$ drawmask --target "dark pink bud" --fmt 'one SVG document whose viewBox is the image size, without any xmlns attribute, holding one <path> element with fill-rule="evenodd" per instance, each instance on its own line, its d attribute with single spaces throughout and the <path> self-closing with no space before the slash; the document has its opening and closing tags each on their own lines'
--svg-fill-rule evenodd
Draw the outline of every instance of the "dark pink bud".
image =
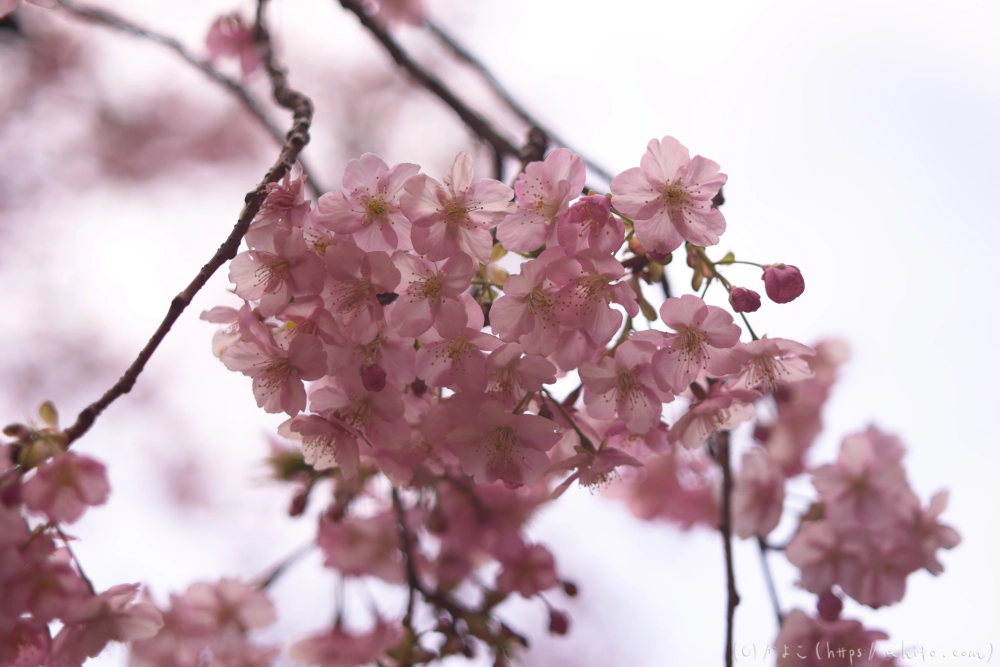
<svg viewBox="0 0 1000 667">
<path fill-rule="evenodd" d="M 305 488 L 297 491 L 294 495 L 290 504 L 288 511 L 289 516 L 295 517 L 300 516 L 304 513 L 308 503 L 309 495 L 309 488 Z"/>
<path fill-rule="evenodd" d="M 360 373 L 363 385 L 368 391 L 374 392 L 378 392 L 384 389 L 386 385 L 386 373 L 378 363 L 369 365 L 361 365 Z"/>
<path fill-rule="evenodd" d="M 817 604 L 817 609 L 819 614 L 822 619 L 829 622 L 836 621 L 839 617 L 843 607 L 842 600 L 835 594 L 831 590 L 827 590 L 820 595 Z"/>
<path fill-rule="evenodd" d="M 782 264 L 764 266 L 763 278 L 767 295 L 773 302 L 781 304 L 790 302 L 802 294 L 805 287 L 802 275 L 797 267 Z"/>
<path fill-rule="evenodd" d="M 754 312 L 760 308 L 761 304 L 761 299 L 759 293 L 749 289 L 741 287 L 732 287 L 729 296 L 729 301 L 734 311 L 739 313 Z"/>
<path fill-rule="evenodd" d="M 550 609 L 550 622 L 549 629 L 550 633 L 561 636 L 567 634 L 569 627 L 569 618 L 567 614 L 563 612 L 554 609 Z"/>
</svg>

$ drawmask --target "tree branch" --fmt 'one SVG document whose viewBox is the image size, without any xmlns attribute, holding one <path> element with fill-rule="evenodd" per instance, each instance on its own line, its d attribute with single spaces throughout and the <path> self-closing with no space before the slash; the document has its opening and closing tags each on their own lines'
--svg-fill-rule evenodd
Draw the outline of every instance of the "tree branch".
<svg viewBox="0 0 1000 667">
<path fill-rule="evenodd" d="M 767 552 L 768 546 L 762 537 L 758 535 L 757 540 L 759 548 L 761 561 L 770 597 L 777 621 L 779 633 L 783 623 L 783 616 L 778 598 L 776 589 L 772 574 L 767 558 Z"/>
<path fill-rule="evenodd" d="M 339 0 L 342 6 L 356 15 L 362 24 L 382 45 L 397 64 L 413 76 L 419 84 L 447 104 L 478 137 L 487 143 L 498 153 L 519 157 L 520 151 L 516 146 L 496 131 L 489 122 L 470 108 L 435 77 L 409 57 L 381 25 L 365 12 L 363 5 L 355 0 Z"/>
<path fill-rule="evenodd" d="M 277 159 L 257 186 L 245 196 L 245 204 L 234 227 L 227 238 L 189 284 L 171 302 L 164 318 L 149 340 L 123 375 L 103 396 L 80 412 L 75 423 L 64 430 L 67 447 L 87 432 L 101 413 L 118 398 L 130 392 L 146 364 L 177 320 L 196 294 L 222 265 L 237 255 L 243 237 L 267 196 L 267 186 L 280 180 L 288 173 L 309 139 L 309 130 L 312 122 L 313 108 L 311 100 L 303 94 L 290 88 L 284 71 L 275 64 L 269 43 L 264 51 L 266 68 L 271 79 L 273 96 L 279 104 L 293 113 L 293 121 Z M 267 32 L 263 29 L 261 39 L 266 41 Z"/>
<path fill-rule="evenodd" d="M 727 667 L 732 667 L 734 658 L 733 642 L 735 610 L 740 601 L 735 582 L 732 542 L 732 512 L 731 501 L 733 481 L 730 460 L 730 435 L 728 431 L 722 431 L 716 435 L 716 453 L 723 472 L 722 507 L 722 514 L 720 524 L 720 530 L 723 536 L 726 563 L 727 583 L 727 599 L 726 660 Z"/>
<path fill-rule="evenodd" d="M 175 52 L 184 60 L 232 93 L 279 145 L 284 144 L 285 138 L 281 130 L 271 121 L 258 101 L 239 83 L 221 72 L 205 61 L 197 57 L 176 39 L 141 27 L 109 11 L 99 8 L 80 5 L 70 0 L 58 0 L 59 5 L 69 13 L 77 18 L 160 44 Z M 315 179 L 312 171 L 303 160 L 299 158 L 303 173 L 307 175 L 306 183 L 317 197 L 324 192 Z"/>
<path fill-rule="evenodd" d="M 459 59 L 477 71 L 510 109 L 514 113 L 525 122 L 542 132 L 555 143 L 568 148 L 579 155 L 591 172 L 609 182 L 614 178 L 609 172 L 571 147 L 563 140 L 533 117 L 511 94 L 486 66 L 483 62 L 462 46 L 444 30 L 431 20 L 427 19 L 424 24 L 432 34 L 436 37 Z"/>
</svg>

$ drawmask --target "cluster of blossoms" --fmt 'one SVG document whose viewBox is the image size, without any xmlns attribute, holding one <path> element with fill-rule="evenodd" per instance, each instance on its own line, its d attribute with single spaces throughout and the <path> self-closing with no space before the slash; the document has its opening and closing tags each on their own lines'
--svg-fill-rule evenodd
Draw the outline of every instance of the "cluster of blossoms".
<svg viewBox="0 0 1000 667">
<path fill-rule="evenodd" d="M 0 630 L 0 664 L 21 667 L 77 667 L 89 658 L 97 656 L 110 642 L 127 642 L 152 637 L 163 624 L 159 611 L 149 603 L 136 600 L 140 584 L 120 584 L 98 594 L 75 562 L 63 527 L 77 521 L 88 508 L 106 503 L 110 490 L 104 465 L 90 457 L 66 451 L 66 439 L 58 428 L 55 408 L 47 402 L 39 411 L 44 427 L 15 424 L 3 429 L 15 441 L 0 446 Z M 62 625 L 53 638 L 50 626 L 55 621 Z"/>
<path fill-rule="evenodd" d="M 726 288 L 732 310 L 744 317 L 762 306 L 758 292 L 732 284 L 719 269 L 735 263 L 757 265 L 769 300 L 785 304 L 802 294 L 805 282 L 795 266 L 709 259 L 705 247 L 717 243 L 727 224 L 715 203 L 726 178 L 715 162 L 696 156 L 671 137 L 651 141 L 639 165 L 614 178 L 608 196 L 585 190 L 586 170 L 580 157 L 561 147 L 525 167 L 512 189 L 497 180 L 474 177 L 472 158 L 461 153 L 438 181 L 412 164 L 388 165 L 371 153 L 347 164 L 341 190 L 307 201 L 300 170 L 273 187 L 246 237 L 249 248 L 232 262 L 230 277 L 243 308 L 215 307 L 202 317 L 226 327 L 215 335 L 214 350 L 229 369 L 250 376 L 259 407 L 289 416 L 278 432 L 301 447 L 275 454 L 277 476 L 299 484 L 291 512 L 301 514 L 318 479 L 334 479 L 334 499 L 320 522 L 317 541 L 329 565 L 349 577 L 372 576 L 407 586 L 445 619 L 426 631 L 416 630 L 411 613 L 395 624 L 379 622 L 368 637 L 353 637 L 338 627 L 296 652 L 305 661 L 329 666 L 331 647 L 350 640 L 375 649 L 366 659 L 406 656 L 407 665 L 473 649 L 472 637 L 486 643 L 501 664 L 518 638 L 490 613 L 508 595 L 538 596 L 559 582 L 551 553 L 523 535 L 524 522 L 536 507 L 559 496 L 575 482 L 592 487 L 622 474 L 634 483 L 615 489 L 641 517 L 719 526 L 721 473 L 710 443 L 753 418 L 755 405 L 771 406 L 778 420 L 755 425 L 758 443 L 745 452 L 735 478 L 733 524 L 737 536 L 767 538 L 782 518 L 786 479 L 806 471 L 805 454 L 820 429 L 819 413 L 844 354 L 835 342 L 813 348 L 781 337 L 743 340 L 732 313 L 692 295 L 667 298 L 657 312 L 643 297 L 642 283 L 666 283 L 664 267 L 683 244 L 696 288 L 717 281 Z M 955 532 L 937 523 L 944 495 L 923 510 L 904 480 L 899 443 L 872 431 L 849 439 L 838 464 L 814 470 L 825 519 L 805 522 L 789 548 L 789 558 L 803 570 L 802 587 L 826 595 L 835 586 L 861 603 L 877 607 L 900 600 L 906 575 L 924 566 L 937 574 L 936 548 L 958 544 Z M 460 607 L 448 595 L 490 560 L 501 566 L 478 606 Z M 580 385 L 560 399 L 547 386 L 575 372 Z M 444 648 L 434 652 L 420 639 L 427 631 L 445 634 Z M 566 632 L 566 616 L 550 606 L 553 632 Z M 845 540 L 853 529 L 893 527 L 891 531 Z M 682 406 L 672 424 L 665 423 L 663 405 L 676 401 Z M 399 490 L 391 499 L 374 480 L 382 474 Z M 639 312 L 665 329 L 634 329 Z M 374 501 L 355 511 L 358 496 Z"/>
</svg>

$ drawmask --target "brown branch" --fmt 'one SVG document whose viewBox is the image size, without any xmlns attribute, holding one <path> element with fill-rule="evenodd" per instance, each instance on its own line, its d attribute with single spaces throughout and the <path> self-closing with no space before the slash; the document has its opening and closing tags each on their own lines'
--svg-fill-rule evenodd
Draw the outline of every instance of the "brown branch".
<svg viewBox="0 0 1000 667">
<path fill-rule="evenodd" d="M 768 546 L 763 537 L 758 535 L 757 538 L 762 566 L 774 612 L 776 617 L 779 633 L 783 624 L 783 616 L 771 570 L 767 558 L 767 552 Z"/>
<path fill-rule="evenodd" d="M 731 501 L 733 481 L 730 459 L 730 435 L 728 431 L 721 431 L 716 437 L 716 453 L 723 472 L 722 507 L 722 514 L 720 524 L 720 530 L 723 536 L 725 553 L 727 580 L 727 597 L 726 662 L 727 667 L 732 667 L 734 658 L 733 646 L 734 620 L 735 610 L 740 601 L 735 582 L 732 542 L 732 512 Z"/>
<path fill-rule="evenodd" d="M 423 87 L 447 104 L 478 137 L 489 144 L 495 152 L 518 157 L 520 150 L 494 129 L 490 123 L 470 108 L 436 78 L 412 59 L 406 53 L 379 23 L 366 13 L 362 3 L 355 0 L 339 0 L 342 6 L 356 15 L 362 24 L 382 45 L 398 65 L 404 69 Z"/>
<path fill-rule="evenodd" d="M 265 63 L 271 79 L 274 99 L 283 107 L 292 111 L 293 121 L 284 141 L 278 157 L 259 184 L 245 196 L 245 204 L 234 227 L 227 238 L 189 284 L 172 300 L 164 318 L 149 340 L 123 375 L 103 396 L 80 412 L 75 423 L 64 430 L 68 446 L 87 432 L 101 413 L 113 402 L 130 391 L 150 358 L 195 295 L 221 266 L 237 255 L 243 237 L 267 196 L 267 186 L 280 180 L 288 173 L 309 140 L 309 130 L 312 122 L 313 108 L 311 100 L 303 94 L 290 88 L 284 71 L 275 65 L 269 45 L 267 45 Z"/>
<path fill-rule="evenodd" d="M 400 548 L 404 558 L 409 591 L 408 595 L 407 610 L 403 620 L 403 625 L 412 630 L 413 619 L 415 604 L 415 597 L 418 591 L 422 591 L 422 585 L 419 580 L 415 566 L 409 531 L 406 524 L 405 510 L 402 505 L 397 488 L 393 486 L 391 490 L 392 500 L 397 516 L 400 538 Z"/>
<path fill-rule="evenodd" d="M 233 94 L 280 146 L 284 143 L 285 138 L 280 128 L 271 121 L 258 101 L 252 97 L 245 87 L 210 64 L 194 55 L 177 39 L 141 27 L 109 11 L 99 8 L 80 5 L 70 0 L 58 0 L 59 5 L 69 13 L 83 20 L 100 25 L 165 46 Z M 315 179 L 312 171 L 303 160 L 299 158 L 303 173 L 307 175 L 306 183 L 317 197 L 324 192 Z"/>
<path fill-rule="evenodd" d="M 514 113 L 525 122 L 540 131 L 555 143 L 568 148 L 580 157 L 591 172 L 609 182 L 613 179 L 612 174 L 571 147 L 563 140 L 533 117 L 512 95 L 486 66 L 483 62 L 462 46 L 444 30 L 432 21 L 427 19 L 425 25 L 431 33 L 443 43 L 457 58 L 476 70 L 510 109 Z"/>
</svg>

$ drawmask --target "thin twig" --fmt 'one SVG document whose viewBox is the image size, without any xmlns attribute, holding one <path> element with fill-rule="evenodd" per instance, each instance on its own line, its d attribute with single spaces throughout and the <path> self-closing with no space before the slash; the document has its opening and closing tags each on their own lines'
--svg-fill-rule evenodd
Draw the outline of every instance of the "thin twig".
<svg viewBox="0 0 1000 667">
<path fill-rule="evenodd" d="M 352 0 L 339 0 L 342 6 L 356 15 L 362 24 L 382 45 L 397 64 L 412 75 L 419 84 L 447 104 L 478 137 L 489 144 L 496 152 L 517 157 L 520 151 L 514 144 L 500 134 L 481 116 L 470 108 L 435 77 L 409 57 L 405 52 L 380 24 L 366 13 L 362 3 Z"/>
<path fill-rule="evenodd" d="M 492 73 L 483 62 L 462 46 L 444 30 L 431 20 L 427 19 L 425 24 L 429 31 L 443 43 L 457 58 L 473 68 L 484 78 L 494 91 L 515 114 L 528 124 L 540 130 L 555 143 L 568 148 L 580 157 L 591 172 L 609 182 L 613 179 L 612 174 L 573 148 L 569 144 L 543 125 L 524 108 Z"/>
<path fill-rule="evenodd" d="M 136 358 L 123 375 L 103 396 L 80 412 L 75 423 L 64 430 L 68 446 L 87 432 L 101 413 L 116 400 L 131 390 L 148 361 L 182 313 L 197 293 L 220 267 L 237 255 L 243 237 L 267 196 L 267 186 L 280 180 L 288 173 L 309 140 L 309 130 L 312 122 L 313 106 L 309 98 L 288 86 L 286 75 L 274 62 L 269 45 L 262 49 L 267 70 L 271 79 L 273 96 L 281 106 L 293 112 L 293 121 L 277 159 L 257 186 L 245 196 L 245 204 L 234 227 L 227 238 L 184 290 L 174 297 L 163 320 Z M 266 30 L 261 33 L 262 41 L 266 41 Z"/>
<path fill-rule="evenodd" d="M 732 474 L 730 460 L 730 435 L 728 431 L 722 431 L 716 435 L 716 453 L 723 472 L 722 507 L 722 514 L 720 524 L 720 530 L 723 536 L 726 563 L 727 587 L 726 666 L 732 667 L 734 658 L 733 648 L 734 634 L 734 620 L 735 610 L 740 601 L 735 582 L 732 542 L 732 509 L 731 505 L 732 485 Z"/>
<path fill-rule="evenodd" d="M 314 540 L 307 544 L 302 546 L 279 563 L 271 568 L 265 577 L 263 574 L 256 586 L 258 590 L 265 590 L 273 584 L 296 563 L 309 553 L 315 545 Z"/>
<path fill-rule="evenodd" d="M 78 572 L 88 587 L 91 594 L 96 596 L 97 594 L 96 590 L 92 582 L 85 573 L 79 560 L 69 545 L 69 539 L 58 525 L 53 525 L 54 529 L 60 536 L 68 553 L 76 566 Z"/>
<path fill-rule="evenodd" d="M 760 552 L 760 556 L 763 569 L 772 604 L 780 632 L 783 622 L 783 616 L 778 598 L 776 589 L 772 574 L 767 558 L 767 551 L 768 547 L 763 538 L 758 535 L 757 540 Z"/>
<path fill-rule="evenodd" d="M 177 39 L 139 26 L 132 22 L 104 9 L 77 4 L 71 0 L 58 0 L 59 4 L 69 13 L 81 19 L 94 23 L 162 45 L 173 51 L 186 61 L 233 94 L 280 146 L 284 143 L 285 138 L 280 128 L 271 121 L 258 101 L 254 99 L 244 86 L 215 68 L 210 64 L 194 55 Z M 317 197 L 324 191 L 315 180 L 314 173 L 300 156 L 299 162 L 306 177 L 306 183 Z"/>
<path fill-rule="evenodd" d="M 391 490 L 393 505 L 396 511 L 399 530 L 401 551 L 403 555 L 409 590 L 406 614 L 402 624 L 412 630 L 413 617 L 415 605 L 415 599 L 417 592 L 421 591 L 422 587 L 417 574 L 413 558 L 411 541 L 409 531 L 406 525 L 406 518 L 405 511 L 402 505 L 397 488 L 393 486 Z"/>
</svg>

